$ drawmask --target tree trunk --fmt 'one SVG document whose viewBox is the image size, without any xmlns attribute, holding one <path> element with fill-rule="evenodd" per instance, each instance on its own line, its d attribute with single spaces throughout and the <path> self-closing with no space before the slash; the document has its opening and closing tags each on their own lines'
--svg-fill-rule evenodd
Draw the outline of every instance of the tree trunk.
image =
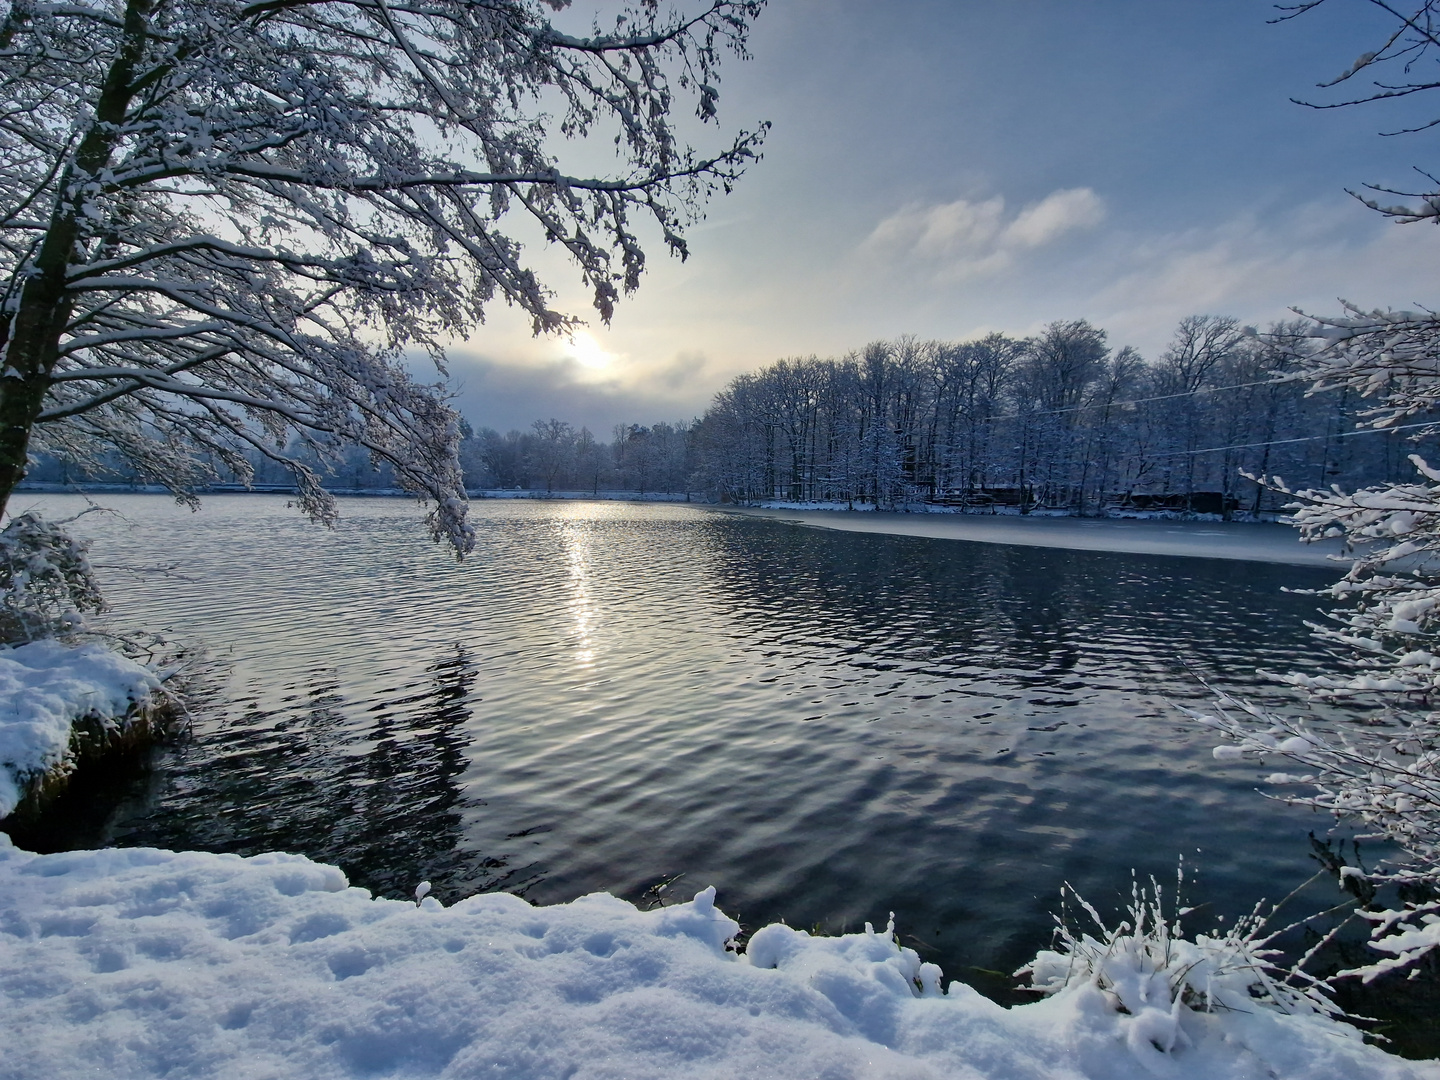
<svg viewBox="0 0 1440 1080">
<path fill-rule="evenodd" d="M 96 106 L 95 119 L 61 177 L 58 196 L 44 238 L 29 273 L 13 317 L 0 326 L 0 356 L 4 356 L 0 377 L 0 515 L 25 474 L 31 433 L 40 414 L 59 355 L 59 341 L 70 319 L 73 302 L 67 290 L 67 271 L 81 236 L 78 228 L 87 183 L 109 160 L 118 139 L 118 130 L 134 94 L 134 71 L 144 52 L 153 0 L 128 0 L 121 46 L 110 66 Z"/>
</svg>

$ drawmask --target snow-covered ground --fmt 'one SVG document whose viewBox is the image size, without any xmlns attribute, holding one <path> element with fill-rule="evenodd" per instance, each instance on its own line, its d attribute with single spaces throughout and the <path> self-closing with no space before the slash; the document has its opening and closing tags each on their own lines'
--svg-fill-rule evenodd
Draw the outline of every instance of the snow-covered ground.
<svg viewBox="0 0 1440 1080">
<path fill-rule="evenodd" d="M 0 647 L 0 819 L 11 813 L 19 803 L 25 779 L 64 764 L 74 720 L 91 716 L 105 723 L 120 721 L 134 704 L 147 702 L 161 687 L 158 673 L 95 642 L 71 647 L 53 640 L 41 640 L 15 647 Z"/>
<path fill-rule="evenodd" d="M 1294 527 L 1273 523 L 1124 519 L 1094 519 L 1042 516 L 864 512 L 849 512 L 843 509 L 741 508 L 726 506 L 724 511 L 837 530 L 1024 546 L 1325 566 L 1342 549 L 1338 540 L 1304 545 Z"/>
<path fill-rule="evenodd" d="M 612 1078 L 862 1077 L 1128 1080 L 1262 1078 L 1436 1080 L 1440 1064 L 1405 1062 L 1366 1045 L 1349 1029 L 1320 1018 L 1288 1016 L 1263 1007 L 1203 1013 L 1129 996 L 1130 1013 L 1116 1011 L 1115 996 L 1083 982 L 1042 1001 L 1006 1010 L 942 975 L 882 931 L 819 939 L 777 924 L 756 932 L 743 955 L 726 948 L 737 929 L 706 890 L 687 903 L 645 912 L 603 893 L 544 908 L 505 894 L 478 895 L 451 906 L 378 899 L 348 885 L 340 870 L 288 855 L 237 856 L 124 848 L 34 856 L 0 839 L 0 1078 L 134 1077 L 335 1078 L 345 1077 Z"/>
</svg>

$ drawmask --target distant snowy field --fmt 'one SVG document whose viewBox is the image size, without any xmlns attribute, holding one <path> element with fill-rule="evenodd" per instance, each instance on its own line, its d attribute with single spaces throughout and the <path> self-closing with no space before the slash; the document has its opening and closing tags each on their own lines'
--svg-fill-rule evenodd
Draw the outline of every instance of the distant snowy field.
<svg viewBox="0 0 1440 1080">
<path fill-rule="evenodd" d="M 1318 1018 L 1289 1017 L 1263 1008 L 1206 1014 L 1150 1007 L 1122 1015 L 1095 986 L 1079 985 L 1036 1003 L 1006 1010 L 956 982 L 941 990 L 941 973 L 882 932 L 819 939 L 779 925 L 759 930 L 743 955 L 726 949 L 739 926 L 715 908 L 711 889 L 687 903 L 645 912 L 604 894 L 542 909 L 505 894 L 481 894 L 453 905 L 374 899 L 334 868 L 282 853 L 251 857 L 124 848 L 34 856 L 0 838 L 0 1076 L 7 1080 L 79 1077 L 229 1077 L 259 1080 L 367 1077 L 542 1078 L 991 1078 L 997 1080 L 1170 1078 L 1343 1080 L 1440 1077 L 1440 1063 L 1403 1062 L 1361 1042 L 1351 1030 Z"/>
</svg>

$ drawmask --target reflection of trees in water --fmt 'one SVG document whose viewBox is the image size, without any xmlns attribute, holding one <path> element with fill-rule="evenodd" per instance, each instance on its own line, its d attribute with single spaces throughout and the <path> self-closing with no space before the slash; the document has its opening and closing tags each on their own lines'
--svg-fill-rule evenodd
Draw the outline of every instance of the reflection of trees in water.
<svg viewBox="0 0 1440 1080">
<path fill-rule="evenodd" d="M 1173 672 L 1180 656 L 1251 682 L 1257 661 L 1303 668 L 1295 643 L 1308 637 L 1302 620 L 1314 615 L 1314 600 L 1283 593 L 1280 588 L 1328 585 L 1334 573 L 1313 568 L 972 543 L 797 527 L 731 518 L 717 523 L 711 551 L 729 603 L 728 616 L 747 623 L 778 645 L 834 649 L 855 667 L 954 678 L 1001 666 L 1014 686 L 1061 688 L 1084 659 L 1102 653 L 1107 670 L 1136 674 Z"/>
<path fill-rule="evenodd" d="M 248 853 L 290 851 L 342 866 L 353 883 L 387 896 L 408 896 L 422 878 L 432 881 L 435 894 L 446 902 L 503 884 L 513 889 L 517 883 L 505 860 L 464 849 L 464 814 L 481 803 L 466 796 L 458 779 L 468 765 L 470 698 L 477 668 L 458 645 L 426 667 L 427 685 L 401 688 L 399 695 L 346 706 L 334 671 L 313 672 L 310 683 L 278 709 L 259 708 L 254 698 L 239 718 L 199 725 L 203 729 L 166 765 L 156 798 L 115 830 L 115 843 Z"/>
</svg>

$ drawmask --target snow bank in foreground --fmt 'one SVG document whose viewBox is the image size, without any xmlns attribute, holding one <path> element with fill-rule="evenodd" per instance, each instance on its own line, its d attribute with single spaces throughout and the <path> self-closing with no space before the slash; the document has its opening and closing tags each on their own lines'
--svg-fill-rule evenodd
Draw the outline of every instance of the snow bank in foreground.
<svg viewBox="0 0 1440 1080">
<path fill-rule="evenodd" d="M 645 913 L 603 893 L 542 909 L 503 893 L 476 896 L 451 906 L 373 899 L 334 868 L 280 853 L 255 857 L 120 849 L 36 856 L 0 841 L 0 1078 L 72 1076 L 306 1078 L 378 1076 L 493 1078 L 917 1078 L 1152 1078 L 1436 1078 L 1440 1065 L 1392 1059 L 1338 1025 L 1265 1011 L 1183 1015 L 1181 1046 L 1168 1056 L 1138 1041 L 1101 991 L 1086 985 L 1007 1011 L 959 983 L 941 993 L 939 971 L 881 933 L 818 939 L 778 925 L 756 932 L 744 957 L 725 949 L 738 926 L 714 907 L 712 889 L 686 904 Z"/>
<path fill-rule="evenodd" d="M 0 647 L 0 819 L 13 812 L 21 797 L 21 784 L 28 775 L 47 771 L 65 761 L 73 721 L 90 715 L 105 721 L 121 719 L 134 703 L 147 701 L 161 685 L 157 673 L 96 643 L 70 647 L 53 640 L 42 640 L 16 647 Z"/>
</svg>

